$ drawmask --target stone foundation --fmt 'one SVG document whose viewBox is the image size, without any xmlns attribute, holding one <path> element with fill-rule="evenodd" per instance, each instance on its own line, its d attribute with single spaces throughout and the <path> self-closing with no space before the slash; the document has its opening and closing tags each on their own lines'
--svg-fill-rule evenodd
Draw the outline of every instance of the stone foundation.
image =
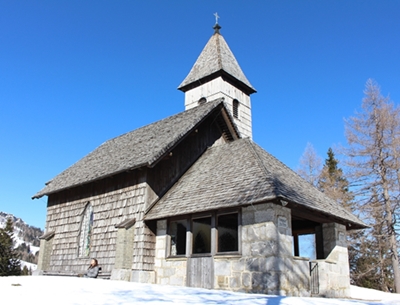
<svg viewBox="0 0 400 305">
<path fill-rule="evenodd" d="M 292 252 L 291 219 L 290 209 L 271 203 L 254 206 L 250 206 L 242 209 L 242 222 L 240 234 L 241 238 L 241 254 L 235 255 L 214 255 L 212 259 L 213 277 L 210 281 L 214 289 L 258 293 L 300 296 L 310 296 L 308 261 L 293 259 Z M 180 257 L 168 258 L 169 237 L 167 233 L 167 220 L 157 222 L 156 254 L 155 265 L 156 283 L 162 284 L 187 286 L 187 257 Z"/>
<path fill-rule="evenodd" d="M 319 278 L 319 295 L 329 297 L 338 297 L 342 298 L 350 296 L 350 276 L 347 245 L 346 238 L 346 231 L 345 226 L 334 223 L 323 224 L 322 228 L 323 230 L 324 250 L 327 257 L 325 260 L 318 260 Z"/>
<path fill-rule="evenodd" d="M 210 282 L 212 288 L 232 291 L 292 296 L 311 296 L 310 269 L 309 258 L 294 257 L 292 253 L 292 245 L 293 241 L 291 225 L 291 210 L 273 203 L 267 203 L 247 207 L 241 209 L 241 224 L 239 232 L 240 241 L 238 254 L 226 255 L 213 254 L 210 258 Z M 349 269 L 345 233 L 345 227 L 334 223 L 322 224 L 323 249 L 327 258 L 323 260 L 317 260 L 319 275 L 317 282 L 318 296 L 335 297 L 347 297 L 349 293 Z M 188 256 L 176 257 L 169 257 L 168 251 L 170 238 L 167 234 L 167 220 L 157 221 L 156 253 L 155 264 L 155 283 L 160 284 L 183 286 L 188 286 Z M 187 253 L 190 252 L 191 233 L 189 231 L 187 239 Z"/>
</svg>

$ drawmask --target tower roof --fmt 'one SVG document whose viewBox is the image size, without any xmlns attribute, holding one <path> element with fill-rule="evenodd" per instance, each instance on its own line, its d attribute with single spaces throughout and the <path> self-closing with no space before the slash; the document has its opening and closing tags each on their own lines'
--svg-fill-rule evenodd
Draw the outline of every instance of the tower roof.
<svg viewBox="0 0 400 305">
<path fill-rule="evenodd" d="M 208 80 L 221 76 L 225 77 L 227 80 L 232 82 L 241 88 L 245 93 L 250 94 L 256 92 L 256 91 L 245 76 L 236 59 L 225 40 L 219 31 L 221 28 L 217 23 L 214 27 L 215 32 L 209 40 L 196 61 L 191 70 L 184 80 L 177 89 L 185 92 L 190 89 L 198 86 Z"/>
</svg>

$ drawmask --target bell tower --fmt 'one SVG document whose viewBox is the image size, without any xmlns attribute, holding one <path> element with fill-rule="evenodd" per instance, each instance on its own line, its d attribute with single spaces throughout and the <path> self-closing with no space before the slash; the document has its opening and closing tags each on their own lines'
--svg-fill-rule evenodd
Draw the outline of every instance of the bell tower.
<svg viewBox="0 0 400 305">
<path fill-rule="evenodd" d="M 252 138 L 252 124 L 250 95 L 256 92 L 242 71 L 235 57 L 220 32 L 221 27 L 218 23 L 218 15 L 216 14 L 217 21 L 213 28 L 214 32 L 204 48 L 187 76 L 178 88 L 185 93 L 185 110 L 195 107 L 202 104 L 222 97 L 238 128 L 242 138 L 248 137 Z"/>
</svg>

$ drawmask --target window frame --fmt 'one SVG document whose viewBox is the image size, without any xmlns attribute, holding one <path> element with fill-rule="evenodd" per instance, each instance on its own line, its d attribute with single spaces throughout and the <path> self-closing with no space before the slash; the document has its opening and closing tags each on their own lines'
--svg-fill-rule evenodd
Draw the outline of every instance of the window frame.
<svg viewBox="0 0 400 305">
<path fill-rule="evenodd" d="M 77 243 L 77 257 L 82 258 L 86 258 L 90 257 L 91 250 L 92 238 L 94 223 L 94 208 L 91 202 L 89 200 L 85 205 L 83 211 L 81 215 L 81 220 L 79 226 L 79 231 Z"/>
<path fill-rule="evenodd" d="M 241 243 L 242 237 L 241 231 L 242 225 L 241 218 L 241 209 L 234 208 L 236 209 L 227 209 L 215 211 L 211 213 L 200 213 L 189 215 L 185 217 L 172 217 L 167 220 L 167 227 L 166 258 L 168 259 L 196 257 L 225 256 L 236 256 L 241 255 L 242 247 Z M 229 215 L 230 214 L 237 214 L 237 251 L 232 251 L 218 252 L 218 245 L 219 241 L 218 232 L 218 216 Z M 194 239 L 193 224 L 193 220 L 207 217 L 211 217 L 211 237 L 210 253 L 193 253 Z M 185 220 L 187 225 L 186 230 L 186 253 L 179 255 L 171 255 L 171 248 L 172 244 L 171 233 L 171 223 L 181 220 Z"/>
<path fill-rule="evenodd" d="M 206 103 L 207 103 L 207 98 L 203 96 L 203 97 L 200 98 L 197 103 L 199 104 L 197 105 L 202 105 Z"/>
<path fill-rule="evenodd" d="M 233 116 L 235 119 L 239 119 L 239 109 L 240 103 L 237 99 L 233 99 L 232 104 L 232 112 Z"/>
<path fill-rule="evenodd" d="M 191 230 L 190 230 L 192 238 L 191 239 L 190 249 L 191 257 L 208 256 L 214 255 L 213 254 L 213 246 L 215 238 L 214 239 L 215 226 L 214 213 L 208 213 L 206 214 L 202 214 L 194 215 L 190 218 L 191 226 Z M 201 219 L 204 218 L 210 218 L 210 252 L 200 253 L 194 253 L 193 249 L 194 247 L 195 238 L 193 230 L 194 227 L 193 220 L 197 219 Z"/>
<path fill-rule="evenodd" d="M 189 217 L 174 217 L 167 220 L 167 233 L 168 239 L 166 253 L 166 257 L 169 258 L 173 258 L 186 257 L 188 254 L 188 244 L 190 239 L 189 238 L 188 234 L 191 234 L 191 228 L 190 219 L 187 218 Z M 171 253 L 172 244 L 171 229 L 171 224 L 172 222 L 176 222 L 178 221 L 186 221 L 186 233 L 185 250 L 185 254 L 173 255 Z"/>
<path fill-rule="evenodd" d="M 241 252 L 241 216 L 240 211 L 236 210 L 230 211 L 225 211 L 218 213 L 216 213 L 215 219 L 217 231 L 216 234 L 216 250 L 215 255 L 229 255 L 240 254 Z M 226 215 L 230 215 L 232 214 L 236 214 L 237 216 L 237 251 L 218 251 L 219 241 L 218 229 L 219 229 L 218 221 L 218 217 L 221 216 Z"/>
</svg>

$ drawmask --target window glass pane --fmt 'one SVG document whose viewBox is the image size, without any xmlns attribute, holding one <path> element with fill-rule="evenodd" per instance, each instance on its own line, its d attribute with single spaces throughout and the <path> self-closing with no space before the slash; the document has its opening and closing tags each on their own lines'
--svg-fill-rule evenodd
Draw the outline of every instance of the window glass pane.
<svg viewBox="0 0 400 305">
<path fill-rule="evenodd" d="M 203 217 L 205 218 L 201 218 L 193 219 L 193 254 L 204 253 L 210 253 L 211 251 L 211 217 Z"/>
<path fill-rule="evenodd" d="M 93 225 L 93 219 L 94 217 L 93 212 L 93 208 L 91 204 L 88 204 L 85 208 L 81 225 L 79 243 L 79 251 L 78 255 L 81 256 L 89 256 L 90 252 L 91 238 L 92 229 Z"/>
<path fill-rule="evenodd" d="M 238 213 L 222 215 L 218 215 L 218 252 L 229 252 L 238 251 Z"/>
<path fill-rule="evenodd" d="M 177 221 L 171 221 L 169 227 L 169 234 L 171 237 L 170 255 L 172 256 L 181 255 L 185 255 L 186 251 L 186 241 L 187 221 L 185 220 L 179 220 Z"/>
</svg>

